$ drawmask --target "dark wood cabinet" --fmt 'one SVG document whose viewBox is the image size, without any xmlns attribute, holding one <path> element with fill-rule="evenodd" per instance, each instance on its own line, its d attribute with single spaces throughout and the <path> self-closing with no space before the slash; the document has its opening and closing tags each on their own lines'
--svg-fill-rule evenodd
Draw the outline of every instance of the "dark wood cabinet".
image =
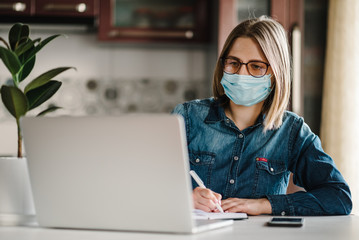
<svg viewBox="0 0 359 240">
<path fill-rule="evenodd" d="M 35 0 L 35 14 L 39 16 L 61 16 L 82 17 L 87 17 L 96 16 L 98 11 L 98 0 Z"/>
<path fill-rule="evenodd" d="M 34 0 L 2 0 L 0 3 L 0 15 L 2 16 L 6 15 L 11 16 L 30 16 L 34 11 Z"/>
<path fill-rule="evenodd" d="M 94 20 L 94 19 L 98 14 L 98 8 L 99 0 L 1 0 L 0 5 L 0 22 L 7 22 L 11 23 L 13 22 L 46 23 L 71 23 L 75 19 L 80 19 L 85 18 Z"/>
<path fill-rule="evenodd" d="M 140 0 L 101 0 L 100 4 L 99 21 L 99 40 L 104 41 L 118 41 L 141 42 L 167 41 L 188 42 L 206 42 L 209 38 L 209 25 L 208 21 L 209 11 L 209 2 L 206 0 L 154 0 L 150 1 Z"/>
</svg>

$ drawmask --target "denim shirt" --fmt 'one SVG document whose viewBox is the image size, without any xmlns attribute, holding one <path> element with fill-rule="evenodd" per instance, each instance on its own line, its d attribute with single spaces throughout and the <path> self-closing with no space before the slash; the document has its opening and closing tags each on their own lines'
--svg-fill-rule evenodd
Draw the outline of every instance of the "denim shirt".
<svg viewBox="0 0 359 240">
<path fill-rule="evenodd" d="M 300 117 L 289 111 L 285 112 L 283 119 L 283 123 L 280 128 L 263 132 L 264 115 L 260 115 L 255 124 L 243 130 L 239 130 L 231 120 L 227 118 L 222 107 L 213 98 L 207 99 L 190 101 L 176 106 L 172 113 L 183 115 L 185 122 L 188 148 L 191 169 L 196 171 L 206 186 L 213 191 L 222 194 L 222 199 L 231 198 L 248 198 L 252 199 L 267 198 L 272 206 L 272 215 L 333 215 L 350 214 L 352 206 L 351 195 L 348 186 L 332 160 L 322 149 L 320 139 L 310 129 Z M 292 172 L 294 183 L 306 190 L 286 195 L 290 172 Z M 193 188 L 198 186 L 193 180 Z"/>
</svg>

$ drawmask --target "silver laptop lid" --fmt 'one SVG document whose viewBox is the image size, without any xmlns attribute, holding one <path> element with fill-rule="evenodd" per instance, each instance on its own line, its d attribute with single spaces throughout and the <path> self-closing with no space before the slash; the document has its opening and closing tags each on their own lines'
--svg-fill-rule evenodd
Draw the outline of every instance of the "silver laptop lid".
<svg viewBox="0 0 359 240">
<path fill-rule="evenodd" d="M 135 114 L 116 117 L 46 117 L 38 118 L 26 117 L 22 119 L 24 142 L 39 225 L 47 227 L 81 228 L 102 229 L 146 231 L 173 232 L 193 232 L 193 221 L 191 216 L 192 202 L 187 149 L 183 119 L 179 116 L 156 114 Z"/>
</svg>

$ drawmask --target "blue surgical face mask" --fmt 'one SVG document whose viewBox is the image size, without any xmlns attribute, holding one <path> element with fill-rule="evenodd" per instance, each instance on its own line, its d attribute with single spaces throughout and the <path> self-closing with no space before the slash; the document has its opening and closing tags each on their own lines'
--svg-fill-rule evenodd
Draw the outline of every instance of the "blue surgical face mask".
<svg viewBox="0 0 359 240">
<path fill-rule="evenodd" d="M 250 106 L 254 105 L 266 99 L 269 95 L 271 91 L 271 75 L 269 74 L 259 78 L 254 77 L 250 75 L 227 74 L 224 71 L 221 83 L 224 89 L 226 95 L 237 105 Z"/>
</svg>

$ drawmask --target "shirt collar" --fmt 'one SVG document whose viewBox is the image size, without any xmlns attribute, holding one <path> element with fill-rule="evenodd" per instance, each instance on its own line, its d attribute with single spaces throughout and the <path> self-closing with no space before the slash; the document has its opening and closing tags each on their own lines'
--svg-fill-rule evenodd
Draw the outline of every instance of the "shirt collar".
<svg viewBox="0 0 359 240">
<path fill-rule="evenodd" d="M 221 121 L 225 121 L 227 120 L 227 116 L 225 114 L 224 109 L 225 105 L 221 99 L 217 99 L 219 100 L 215 100 L 211 103 L 208 114 L 204 121 L 205 123 L 210 124 L 215 123 Z M 250 127 L 255 127 L 259 125 L 263 124 L 266 115 L 261 113 L 257 119 L 254 125 Z"/>
<path fill-rule="evenodd" d="M 222 99 L 220 99 L 212 101 L 209 109 L 208 114 L 204 121 L 204 122 L 209 124 L 218 122 L 226 120 L 227 118 L 224 111 L 224 105 L 223 101 L 220 100 Z"/>
</svg>

